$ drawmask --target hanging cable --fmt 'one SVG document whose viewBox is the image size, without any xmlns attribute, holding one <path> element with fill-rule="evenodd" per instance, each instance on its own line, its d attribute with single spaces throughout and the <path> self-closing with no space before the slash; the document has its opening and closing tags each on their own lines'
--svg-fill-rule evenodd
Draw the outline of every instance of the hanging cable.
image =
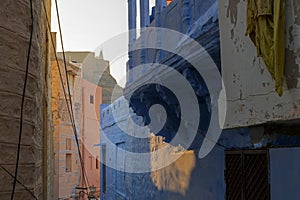
<svg viewBox="0 0 300 200">
<path fill-rule="evenodd" d="M 61 45 L 62 49 L 63 57 L 64 66 L 66 74 L 65 73 L 66 77 L 66 82 L 69 95 L 69 98 L 71 110 L 72 112 L 73 110 L 72 104 L 71 91 L 70 93 L 69 79 L 67 73 L 68 69 L 67 71 L 67 66 L 66 61 L 64 48 L 63 41 L 61 26 L 59 13 L 57 0 L 55 0 L 56 11 L 57 15 L 58 24 L 60 36 Z M 73 113 L 74 112 L 70 113 L 72 114 L 72 118 L 75 119 Z M 75 121 L 74 122 L 75 124 Z"/>
<path fill-rule="evenodd" d="M 78 138 L 77 130 L 75 124 L 75 120 L 73 112 L 72 100 L 69 83 L 68 73 L 66 61 L 64 48 L 63 41 L 61 26 L 60 19 L 59 11 L 58 6 L 57 0 L 55 0 L 55 2 L 57 17 L 58 22 L 60 37 L 61 41 L 61 45 L 63 54 L 63 59 L 65 71 L 66 78 L 66 82 L 69 95 L 69 99 L 70 103 L 71 112 L 74 124 L 74 133 L 75 139 L 77 146 L 77 147 L 79 154 L 80 160 L 82 163 L 82 167 L 84 172 L 83 175 L 83 179 L 84 177 L 86 172 L 85 171 L 84 162 L 81 155 Z M 89 183 L 87 179 L 88 185 Z"/>
<path fill-rule="evenodd" d="M 89 186 L 89 182 L 87 177 L 84 165 L 84 162 L 82 158 L 78 140 L 77 132 L 73 112 L 72 106 L 71 95 L 69 87 L 69 82 L 67 79 L 67 83 L 69 94 L 70 103 L 67 99 L 68 99 L 67 96 L 64 86 L 62 75 L 60 68 L 60 66 L 56 52 L 56 49 L 54 40 L 50 30 L 51 30 L 51 28 L 46 9 L 44 0 L 42 1 L 46 17 L 48 29 L 50 34 L 51 41 L 55 57 L 59 73 L 61 85 L 63 90 L 63 93 L 65 98 L 70 119 L 74 133 L 75 138 L 79 156 L 80 161 L 81 165 L 82 175 L 86 186 Z M 66 62 L 64 62 L 65 64 L 65 69 L 67 69 L 66 66 Z M 67 70 L 65 70 L 66 75 L 67 77 Z M 69 107 L 69 103 L 71 104 Z"/>
<path fill-rule="evenodd" d="M 34 26 L 33 7 L 33 5 L 32 0 L 30 0 L 30 9 L 31 19 L 30 36 L 29 45 L 28 49 L 26 66 L 25 77 L 24 81 L 22 97 L 21 104 L 21 110 L 19 128 L 19 136 L 18 140 L 17 157 L 16 162 L 15 173 L 14 178 L 12 191 L 11 196 L 11 200 L 15 199 L 14 198 L 15 190 L 17 181 L 19 162 L 21 146 L 21 142 L 23 130 L 23 122 L 24 108 L 26 92 L 27 83 L 29 70 L 30 55 L 31 51 L 33 34 Z"/>
<path fill-rule="evenodd" d="M 29 188 L 24 185 L 26 184 L 24 184 L 20 181 L 17 179 L 15 180 L 27 191 L 28 191 L 35 200 L 39 200 L 38 199 Z M 0 167 L 9 175 L 14 179 L 15 179 L 14 175 L 11 173 L 4 167 L 0 164 Z"/>
</svg>

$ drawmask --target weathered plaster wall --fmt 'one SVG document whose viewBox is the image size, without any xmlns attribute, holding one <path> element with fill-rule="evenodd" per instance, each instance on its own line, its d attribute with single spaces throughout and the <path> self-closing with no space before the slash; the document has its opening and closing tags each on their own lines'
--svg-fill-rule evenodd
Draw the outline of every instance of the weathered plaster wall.
<svg viewBox="0 0 300 200">
<path fill-rule="evenodd" d="M 221 42 L 222 74 L 225 86 L 227 98 L 227 115 L 224 128 L 242 127 L 264 123 L 270 121 L 295 119 L 300 117 L 300 84 L 299 80 L 300 54 L 300 25 L 299 21 L 300 11 L 299 1 L 295 0 L 285 0 L 285 29 L 286 53 L 284 95 L 280 98 L 275 91 L 274 82 L 262 59 L 256 56 L 256 48 L 249 37 L 245 36 L 246 28 L 246 0 L 219 0 L 219 18 Z"/>
<path fill-rule="evenodd" d="M 49 48 L 47 28 L 43 8 L 42 1 L 33 1 L 34 15 L 35 20 L 32 49 L 30 56 L 29 75 L 25 101 L 23 131 L 21 146 L 18 180 L 25 184 L 34 194 L 39 199 L 50 199 L 53 193 L 52 173 L 53 172 L 52 163 L 50 130 L 51 124 L 51 93 L 49 85 L 51 80 L 49 60 Z M 0 56 L 1 60 L 0 69 L 1 70 L 0 77 L 0 164 L 14 175 L 17 150 L 21 102 L 30 32 L 31 17 L 30 16 L 30 5 L 29 1 L 18 0 L 13 2 L 5 0 L 1 2 L 0 13 Z M 1 199 L 10 199 L 13 179 L 0 167 L 0 195 Z M 15 199 L 29 200 L 34 199 L 21 185 L 17 184 L 15 195 Z M 50 19 L 50 0 L 46 0 L 46 7 Z"/>
</svg>

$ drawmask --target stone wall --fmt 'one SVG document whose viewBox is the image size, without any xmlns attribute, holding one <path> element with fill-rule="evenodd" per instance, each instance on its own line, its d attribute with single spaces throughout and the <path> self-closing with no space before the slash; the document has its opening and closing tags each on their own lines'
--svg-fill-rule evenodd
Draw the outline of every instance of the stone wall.
<svg viewBox="0 0 300 200">
<path fill-rule="evenodd" d="M 51 77 L 49 61 L 49 33 L 47 29 L 42 1 L 33 1 L 34 17 L 34 30 L 32 46 L 30 57 L 28 82 L 27 86 L 24 112 L 23 133 L 21 143 L 21 147 L 18 179 L 30 189 L 38 199 L 51 199 L 53 193 L 52 189 L 53 185 L 52 180 L 53 173 L 51 139 L 50 135 L 51 129 L 51 96 L 50 85 Z M 1 2 L 0 13 L 0 55 L 1 61 L 0 68 L 1 72 L 0 79 L 0 165 L 14 174 L 17 152 L 22 91 L 24 82 L 27 54 L 29 42 L 31 22 L 29 1 L 18 0 L 13 2 L 6 0 Z M 0 195 L 1 199 L 10 199 L 12 188 L 13 179 L 0 167 Z M 33 199 L 30 193 L 23 188 L 20 184 L 17 184 L 15 195 L 15 199 L 29 200 Z M 50 20 L 50 0 L 46 0 L 46 9 Z"/>
</svg>

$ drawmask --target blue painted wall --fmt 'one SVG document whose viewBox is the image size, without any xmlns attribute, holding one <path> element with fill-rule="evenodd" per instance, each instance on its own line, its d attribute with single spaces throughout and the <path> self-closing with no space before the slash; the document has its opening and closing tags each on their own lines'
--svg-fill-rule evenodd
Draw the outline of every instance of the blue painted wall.
<svg viewBox="0 0 300 200">
<path fill-rule="evenodd" d="M 273 200 L 292 199 L 296 199 L 300 197 L 300 192 L 299 188 L 300 182 L 300 161 L 299 157 L 300 153 L 300 148 L 282 148 L 278 149 L 270 149 L 270 177 L 271 195 L 271 199 Z"/>
<path fill-rule="evenodd" d="M 118 199 L 131 199 L 135 200 L 142 199 L 177 199 L 182 200 L 186 199 L 193 200 L 205 200 L 209 199 L 220 200 L 225 199 L 225 195 L 226 189 L 224 176 L 225 164 L 225 147 L 230 148 L 246 148 L 252 146 L 247 129 L 239 129 L 231 131 L 224 131 L 218 144 L 210 154 L 205 158 L 200 160 L 198 157 L 198 150 L 193 150 L 189 152 L 193 155 L 184 160 L 184 164 L 174 163 L 164 170 L 160 170 L 156 173 L 163 174 L 168 173 L 169 175 L 164 177 L 163 188 L 159 188 L 157 184 L 153 180 L 153 173 L 149 172 L 145 173 L 123 173 L 110 167 L 113 166 L 122 159 L 124 159 L 127 168 L 138 165 L 139 160 L 130 160 L 125 154 L 123 158 L 119 157 L 116 161 L 116 151 L 108 146 L 108 142 L 116 145 L 122 143 L 122 148 L 131 152 L 149 152 L 151 145 L 149 138 L 143 139 L 138 139 L 130 136 L 132 133 L 137 135 L 145 130 L 149 132 L 149 129 L 137 128 L 128 123 L 128 119 L 133 119 L 138 125 L 143 126 L 142 118 L 138 116 L 130 109 L 128 114 L 128 102 L 123 96 L 114 103 L 102 110 L 101 115 L 101 145 L 106 144 L 106 159 L 109 164 L 106 168 L 106 182 L 107 188 L 105 193 L 101 191 L 101 199 L 105 200 Z M 179 187 L 177 191 L 168 187 L 170 182 L 175 185 L 180 185 L 181 181 L 185 181 L 187 185 L 183 194 Z M 143 160 L 145 165 L 152 166 L 150 155 L 148 161 Z M 172 177 L 172 174 L 176 176 L 176 173 L 179 178 Z M 108 139 L 104 140 L 105 136 Z"/>
</svg>

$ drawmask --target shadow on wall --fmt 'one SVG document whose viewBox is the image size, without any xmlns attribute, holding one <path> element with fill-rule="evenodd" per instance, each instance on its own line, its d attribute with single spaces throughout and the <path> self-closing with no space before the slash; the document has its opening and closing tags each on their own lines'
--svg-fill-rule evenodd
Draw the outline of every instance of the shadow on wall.
<svg viewBox="0 0 300 200">
<path fill-rule="evenodd" d="M 199 149 L 186 151 L 181 157 L 170 165 L 162 169 L 148 173 L 138 174 L 129 174 L 128 177 L 131 177 L 132 184 L 131 197 L 130 199 L 151 199 L 190 200 L 219 199 L 225 199 L 226 192 L 226 188 L 224 176 L 225 164 L 225 156 L 224 147 L 216 146 L 212 152 L 205 158 L 200 160 L 198 157 L 198 153 Z M 230 146 L 240 146 L 247 147 L 251 146 L 250 139 L 246 130 L 239 130 L 231 132 L 225 132 L 220 141 L 222 144 Z M 155 158 L 155 153 L 149 160 L 149 165 L 154 166 L 165 161 L 168 157 L 172 156 L 173 151 L 170 155 L 161 156 Z M 153 150 L 153 143 L 150 141 L 150 150 Z M 160 137 L 155 136 L 149 140 L 155 140 Z M 174 154 L 176 154 L 176 149 L 174 146 Z M 160 147 L 154 147 L 155 150 Z M 139 144 L 141 148 L 141 143 L 139 143 Z"/>
<path fill-rule="evenodd" d="M 196 151 L 188 151 L 174 163 L 167 167 L 150 173 L 134 174 L 126 174 L 132 180 L 131 187 L 131 194 L 127 197 L 130 199 L 160 199 L 183 200 L 221 199 L 225 198 L 224 164 L 224 151 L 216 147 L 211 156 L 201 160 L 198 159 Z"/>
<path fill-rule="evenodd" d="M 151 179 L 154 184 L 157 188 L 159 190 L 170 191 L 178 193 L 184 196 L 185 196 L 187 191 L 189 187 L 189 183 L 191 179 L 191 175 L 193 170 L 194 170 L 196 163 L 196 159 L 194 153 L 194 151 L 189 151 L 184 153 L 178 160 L 171 165 L 167 167 L 160 170 L 155 171 L 151 173 Z M 161 158 L 157 157 L 159 158 L 151 158 L 151 165 L 154 165 L 160 162 L 164 162 L 163 161 L 166 158 Z M 156 161 L 158 160 L 158 159 L 162 161 Z M 152 156 L 155 157 L 157 156 Z"/>
</svg>

